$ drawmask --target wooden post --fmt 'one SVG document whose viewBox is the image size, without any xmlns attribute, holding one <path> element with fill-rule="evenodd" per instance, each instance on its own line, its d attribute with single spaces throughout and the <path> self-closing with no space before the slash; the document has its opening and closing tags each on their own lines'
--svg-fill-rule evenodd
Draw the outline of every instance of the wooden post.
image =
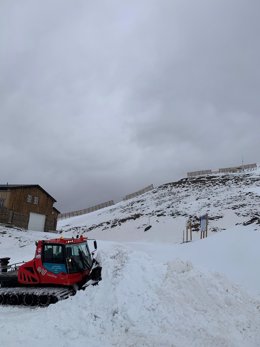
<svg viewBox="0 0 260 347">
<path fill-rule="evenodd" d="M 206 214 L 206 238 L 208 235 L 208 214 Z"/>
<path fill-rule="evenodd" d="M 186 223 L 186 230 L 183 229 L 183 243 L 186 242 L 184 243 L 192 241 L 192 223 L 190 219 L 188 219 L 188 221 Z"/>
</svg>

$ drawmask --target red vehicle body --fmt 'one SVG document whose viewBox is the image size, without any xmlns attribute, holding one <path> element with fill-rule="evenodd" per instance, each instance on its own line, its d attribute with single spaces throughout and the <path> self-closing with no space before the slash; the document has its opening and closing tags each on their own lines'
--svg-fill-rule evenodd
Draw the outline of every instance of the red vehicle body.
<svg viewBox="0 0 260 347">
<path fill-rule="evenodd" d="M 18 283 L 25 285 L 32 285 L 34 286 L 38 284 L 45 285 L 53 285 L 72 286 L 76 284 L 83 284 L 89 279 L 92 268 L 92 258 L 88 247 L 87 238 L 81 237 L 68 239 L 61 238 L 48 240 L 41 240 L 37 242 L 35 256 L 33 260 L 27 262 L 19 267 L 18 272 Z"/>
<path fill-rule="evenodd" d="M 34 259 L 24 263 L 17 268 L 17 264 L 9 265 L 7 263 L 10 258 L 1 258 L 0 285 L 0 304 L 9 304 L 13 305 L 22 304 L 30 306 L 38 304 L 42 306 L 46 306 L 68 297 L 74 293 L 79 289 L 84 289 L 90 284 L 97 284 L 101 279 L 101 272 L 102 268 L 98 261 L 93 257 L 94 252 L 89 251 L 88 239 L 82 236 L 75 238 L 61 238 L 46 240 L 41 240 L 36 243 L 36 249 Z M 94 240 L 94 250 L 97 248 L 96 240 Z"/>
</svg>

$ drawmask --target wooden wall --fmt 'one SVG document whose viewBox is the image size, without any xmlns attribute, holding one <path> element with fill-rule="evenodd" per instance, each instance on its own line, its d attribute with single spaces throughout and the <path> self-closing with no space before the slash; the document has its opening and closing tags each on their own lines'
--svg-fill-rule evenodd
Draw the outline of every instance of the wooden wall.
<svg viewBox="0 0 260 347">
<path fill-rule="evenodd" d="M 25 229 L 28 227 L 30 212 L 42 214 L 46 216 L 45 231 L 56 230 L 58 213 L 53 207 L 55 200 L 38 187 L 19 187 L 0 192 L 2 198 L 5 198 L 4 208 L 0 209 L 0 222 L 4 223 L 8 223 Z M 28 194 L 31 197 L 28 201 Z"/>
</svg>

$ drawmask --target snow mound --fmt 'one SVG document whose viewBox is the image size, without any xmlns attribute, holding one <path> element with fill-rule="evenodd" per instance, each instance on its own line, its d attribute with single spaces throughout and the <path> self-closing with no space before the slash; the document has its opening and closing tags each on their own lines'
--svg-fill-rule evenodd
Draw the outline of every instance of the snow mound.
<svg viewBox="0 0 260 347">
<path fill-rule="evenodd" d="M 130 246 L 114 243 L 107 243 L 101 253 L 104 268 L 102 281 L 99 285 L 78 293 L 76 296 L 45 309 L 38 308 L 34 309 L 6 307 L 1 307 L 2 313 L 0 317 L 1 335 L 1 342 L 4 347 L 25 346 L 44 346 L 49 342 L 58 347 L 80 346 L 104 347 L 117 346 L 163 346 L 167 347 L 174 346 L 178 347 L 185 346 L 244 346 L 251 347 L 260 345 L 260 301 L 253 299 L 223 276 L 219 274 L 212 274 L 200 272 L 189 262 L 177 259 L 166 262 L 161 262 L 145 253 L 133 250 Z M 13 333 L 16 326 L 15 336 Z"/>
</svg>

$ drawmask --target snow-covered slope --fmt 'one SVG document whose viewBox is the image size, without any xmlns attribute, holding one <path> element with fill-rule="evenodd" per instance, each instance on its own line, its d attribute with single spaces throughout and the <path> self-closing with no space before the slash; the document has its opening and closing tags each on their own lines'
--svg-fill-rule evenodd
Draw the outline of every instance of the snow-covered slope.
<svg viewBox="0 0 260 347">
<path fill-rule="evenodd" d="M 209 217 L 209 226 L 210 232 L 221 231 L 237 225 L 246 225 L 253 224 L 253 229 L 260 230 L 260 214 L 259 210 L 260 198 L 260 169 L 251 173 L 223 175 L 212 175 L 183 180 L 163 185 L 139 197 L 93 213 L 59 221 L 59 227 L 61 231 L 85 232 L 105 240 L 136 240 L 176 242 L 181 242 L 188 217 L 193 217 L 195 227 L 194 230 L 198 230 L 199 216 L 208 213 Z M 149 225 L 153 226 L 148 232 L 144 232 L 145 227 Z M 196 232 L 193 237 L 196 238 Z"/>
<path fill-rule="evenodd" d="M 260 281 L 257 266 L 260 262 L 260 254 L 258 250 L 260 242 L 260 233 L 258 219 L 251 218 L 259 215 L 259 173 L 248 175 L 223 176 L 205 179 L 197 179 L 192 182 L 185 180 L 163 186 L 134 200 L 121 203 L 111 208 L 60 222 L 59 228 L 63 230 L 63 235 L 68 236 L 88 230 L 87 235 L 96 237 L 103 268 L 103 279 L 100 284 L 48 308 L 0 307 L 0 336 L 1 346 L 9 347 L 54 345 L 58 347 L 81 346 L 99 347 L 126 346 L 162 346 L 169 347 L 198 346 L 255 347 L 260 346 Z M 13 261 L 28 260 L 34 255 L 34 241 L 41 238 L 52 238 L 58 235 L 12 229 L 1 226 L 0 231 L 0 256 L 11 256 Z M 194 241 L 189 243 L 181 243 L 183 229 L 188 216 L 198 216 L 207 211 L 211 218 L 210 227 L 223 232 L 211 232 L 210 237 L 200 240 L 198 232 L 194 231 Z M 152 228 L 145 232 L 144 227 L 151 223 Z M 246 223 L 251 220 L 252 224 Z"/>
</svg>

